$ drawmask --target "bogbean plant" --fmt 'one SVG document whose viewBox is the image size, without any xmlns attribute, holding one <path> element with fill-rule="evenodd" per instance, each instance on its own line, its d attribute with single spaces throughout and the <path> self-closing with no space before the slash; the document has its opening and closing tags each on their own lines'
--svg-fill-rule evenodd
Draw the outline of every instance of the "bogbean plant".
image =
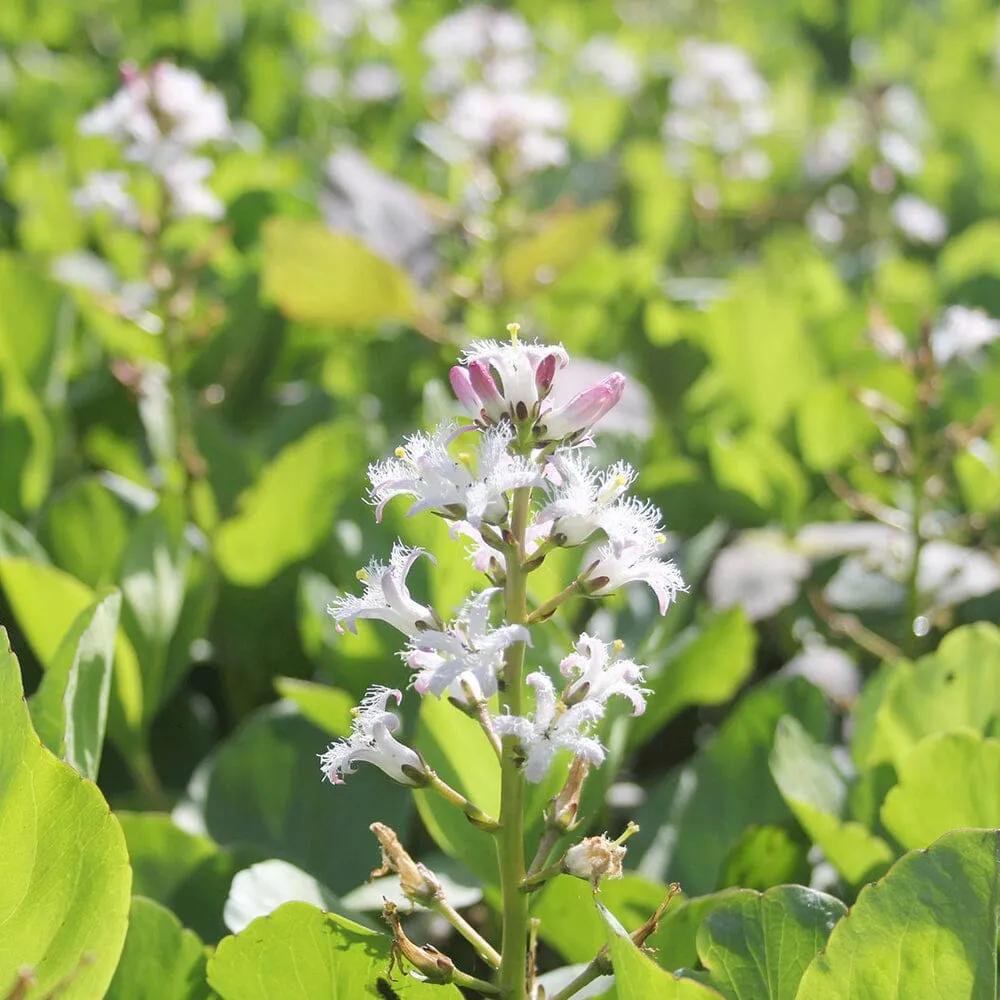
<svg viewBox="0 0 1000 1000">
<path fill-rule="evenodd" d="M 658 508 L 628 493 L 637 473 L 624 461 L 600 470 L 587 457 L 594 427 L 621 399 L 626 379 L 616 372 L 557 406 L 550 396 L 569 357 L 561 347 L 520 340 L 517 324 L 510 324 L 510 343 L 487 341 L 470 344 L 450 374 L 451 386 L 472 421 L 414 434 L 388 458 L 369 467 L 370 499 L 379 521 L 387 504 L 405 497 L 410 515 L 427 514 L 447 520 L 453 535 L 472 538 L 471 557 L 488 585 L 468 598 L 455 615 L 420 603 L 408 592 L 407 577 L 417 559 L 434 555 L 396 542 L 388 564 L 374 560 L 358 573 L 364 593 L 340 598 L 329 608 L 340 629 L 355 631 L 358 619 L 376 619 L 396 629 L 406 640 L 400 655 L 417 697 L 446 699 L 474 719 L 500 764 L 500 810 L 495 817 L 440 779 L 418 752 L 399 739 L 401 690 L 373 685 L 355 710 L 351 735 L 330 745 L 319 761 L 325 777 L 336 786 L 362 762 L 373 764 L 401 784 L 434 792 L 495 838 L 500 877 L 502 938 L 497 947 L 484 939 L 449 903 L 435 874 L 409 856 L 392 830 L 377 822 L 372 827 L 382 846 L 385 870 L 398 873 L 405 897 L 444 916 L 496 973 L 489 983 L 458 969 L 446 954 L 408 941 L 392 903 L 385 906 L 399 963 L 430 982 L 451 983 L 514 999 L 536 996 L 534 955 L 530 953 L 529 896 L 562 871 L 586 879 L 597 893 L 603 878 L 619 878 L 632 823 L 616 838 L 592 836 L 557 851 L 564 835 L 575 828 L 582 789 L 589 770 L 603 765 L 606 751 L 596 734 L 610 699 L 622 699 L 636 716 L 645 710 L 644 667 L 623 656 L 623 644 L 583 633 L 561 661 L 557 681 L 530 663 L 538 633 L 571 595 L 600 598 L 638 581 L 650 586 L 664 614 L 684 585 L 676 565 L 660 555 L 665 541 Z M 563 547 L 577 548 L 583 555 L 577 578 L 559 592 L 529 601 L 529 581 L 552 550 Z M 543 781 L 570 760 L 561 789 L 549 800 L 539 842 L 525 846 L 529 786 Z M 557 995 L 568 998 L 597 974 L 595 965 Z"/>
</svg>

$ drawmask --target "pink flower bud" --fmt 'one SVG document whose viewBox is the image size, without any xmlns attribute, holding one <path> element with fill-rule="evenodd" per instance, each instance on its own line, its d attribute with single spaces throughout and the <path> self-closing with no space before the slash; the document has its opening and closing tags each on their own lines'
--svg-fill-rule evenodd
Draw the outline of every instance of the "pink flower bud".
<svg viewBox="0 0 1000 1000">
<path fill-rule="evenodd" d="M 461 366 L 456 365 L 451 368 L 449 374 L 449 380 L 456 397 L 464 408 L 473 416 L 478 416 L 481 409 L 480 399 L 473 388 L 468 371 Z"/>
<path fill-rule="evenodd" d="M 555 354 L 548 354 L 539 364 L 535 373 L 535 379 L 539 392 L 540 396 L 547 395 L 551 388 L 556 370 L 557 358 Z"/>
<path fill-rule="evenodd" d="M 623 394 L 627 382 L 623 374 L 615 372 L 596 384 L 581 392 L 561 406 L 544 415 L 541 422 L 545 430 L 545 437 L 550 440 L 581 439 L 591 427 L 617 405 Z"/>
</svg>

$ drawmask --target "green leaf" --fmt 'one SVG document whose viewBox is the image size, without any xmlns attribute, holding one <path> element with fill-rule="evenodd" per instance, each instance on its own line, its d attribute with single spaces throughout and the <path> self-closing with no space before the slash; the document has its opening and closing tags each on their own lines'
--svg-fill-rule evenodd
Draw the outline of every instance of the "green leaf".
<svg viewBox="0 0 1000 1000">
<path fill-rule="evenodd" d="M 279 694 L 295 703 L 303 716 L 332 736 L 342 737 L 348 735 L 351 729 L 352 718 L 351 713 L 356 704 L 356 699 L 345 691 L 322 684 L 286 677 L 275 678 L 275 687 Z"/>
<path fill-rule="evenodd" d="M 864 766 L 869 767 L 887 761 L 900 770 L 917 742 L 931 734 L 966 728 L 985 733 L 1000 719 L 1000 627 L 983 622 L 956 629 L 945 636 L 937 650 L 914 663 L 903 662 L 896 665 L 889 676 L 874 716 L 874 727 Z"/>
<path fill-rule="evenodd" d="M 145 1000 L 208 1000 L 211 994 L 206 982 L 206 957 L 204 947 L 196 934 L 184 927 L 172 912 L 151 899 L 135 896 L 132 901 L 125 946 L 105 1000 L 132 1000 L 140 996 Z"/>
<path fill-rule="evenodd" d="M 135 522 L 122 558 L 119 576 L 124 599 L 123 624 L 139 658 L 142 670 L 144 715 L 147 726 L 179 682 L 190 663 L 189 644 L 197 635 L 188 635 L 182 649 L 172 646 L 184 613 L 192 560 L 190 549 L 184 539 L 180 518 L 173 523 L 162 506 Z M 196 602 L 203 607 L 209 604 L 204 594 L 198 593 Z"/>
<path fill-rule="evenodd" d="M 699 962 L 697 947 L 697 933 L 705 919 L 735 893 L 742 891 L 737 889 L 726 889 L 719 892 L 688 899 L 675 900 L 659 923 L 658 928 L 646 942 L 646 946 L 662 968 L 672 970 L 695 967 Z"/>
<path fill-rule="evenodd" d="M 83 778 L 43 747 L 33 731 L 24 700 L 18 662 L 11 651 L 6 632 L 0 628 L 0 842 L 4 846 L 0 890 L 0 995 L 6 995 L 19 971 L 26 966 L 34 970 L 38 997 L 46 996 L 65 980 L 72 980 L 59 995 L 62 1000 L 87 1000 L 104 995 L 118 961 L 127 929 L 131 876 L 123 834 L 96 786 Z"/>
<path fill-rule="evenodd" d="M 379 995 L 375 988 L 379 978 L 388 981 L 390 938 L 330 913 L 326 914 L 307 903 L 288 902 L 267 917 L 258 918 L 239 934 L 222 940 L 208 963 L 208 983 L 223 1000 L 270 1000 L 294 994 L 297 1000 L 352 1000 Z M 393 981 L 393 988 L 402 1000 L 462 1000 L 457 987 L 421 983 L 409 977 Z"/>
<path fill-rule="evenodd" d="M 426 697 L 421 700 L 420 714 L 414 744 L 429 765 L 443 780 L 463 794 L 488 815 L 498 818 L 500 803 L 500 768 L 496 757 L 477 722 L 444 699 Z M 460 860 L 487 883 L 498 884 L 496 850 L 493 836 L 472 826 L 462 812 L 433 792 L 416 789 L 414 797 L 421 818 L 437 844 L 448 854 Z"/>
<path fill-rule="evenodd" d="M 606 942 L 607 924 L 597 907 L 592 889 L 586 881 L 566 875 L 560 875 L 546 884 L 532 901 L 531 917 L 540 918 L 539 935 L 544 942 L 557 950 L 568 963 L 588 963 Z M 626 872 L 622 879 L 602 882 L 600 896 L 601 904 L 612 913 L 628 932 L 638 929 L 650 917 L 667 894 L 667 886 L 652 882 L 632 872 Z"/>
<path fill-rule="evenodd" d="M 876 431 L 876 426 L 862 405 L 844 385 L 833 381 L 822 383 L 800 401 L 796 414 L 796 432 L 803 459 L 810 470 L 821 472 L 832 471 L 840 466 L 867 443 Z"/>
<path fill-rule="evenodd" d="M 9 558 L 24 558 L 37 563 L 46 564 L 50 562 L 48 554 L 28 529 L 0 510 L 0 559 Z"/>
<path fill-rule="evenodd" d="M 51 500 L 44 509 L 40 535 L 59 566 L 91 587 L 106 585 L 113 581 L 115 570 L 129 536 L 130 525 L 125 505 L 95 477 L 87 477 L 76 481 Z"/>
<path fill-rule="evenodd" d="M 822 693 L 801 677 L 773 679 L 750 692 L 734 709 L 713 739 L 687 764 L 671 773 L 652 792 L 636 818 L 642 830 L 630 840 L 630 856 L 641 855 L 638 871 L 650 878 L 679 882 L 688 892 L 703 894 L 717 888 L 723 865 L 733 845 L 749 825 L 785 823 L 792 816 L 771 776 L 768 760 L 779 719 L 787 714 L 796 717 L 814 738 L 827 739 L 833 716 Z"/>
<path fill-rule="evenodd" d="M 733 1000 L 794 1000 L 802 974 L 826 941 L 835 924 L 847 912 L 844 904 L 832 896 L 800 886 L 785 885 L 771 888 L 762 894 L 749 890 L 741 890 L 732 894 L 709 914 L 698 931 L 698 949 L 703 965 L 711 972 L 710 981 L 722 995 Z"/>
<path fill-rule="evenodd" d="M 770 764 L 773 777 L 786 802 L 814 843 L 822 849 L 827 859 L 852 886 L 884 874 L 896 854 L 887 843 L 859 823 L 842 819 L 848 800 L 847 782 L 836 766 L 831 752 L 812 739 L 797 720 L 787 716 L 778 723 Z"/>
<path fill-rule="evenodd" d="M 513 242 L 500 261 L 501 272 L 507 290 L 514 299 L 526 296 L 540 285 L 549 284 L 559 275 L 586 257 L 598 244 L 610 229 L 617 215 L 617 208 L 612 201 L 601 201 L 583 208 L 558 209 L 537 219 L 538 232 Z"/>
<path fill-rule="evenodd" d="M 619 932 L 611 920 L 607 936 L 611 959 L 615 974 L 616 1000 L 649 1000 L 654 997 L 658 1000 L 707 1000 L 720 997 L 718 992 L 694 980 L 678 978 L 662 969 L 647 955 L 638 949 L 627 936 Z"/>
<path fill-rule="evenodd" d="M 52 752 L 61 757 L 84 777 L 96 781 L 102 753 L 108 710 L 116 636 L 121 605 L 121 592 L 113 590 L 79 615 L 68 631 L 30 702 L 32 722 L 39 736 Z"/>
<path fill-rule="evenodd" d="M 1000 827 L 1000 741 L 985 738 L 973 732 L 963 731 L 933 735 L 920 742 L 909 754 L 900 772 L 899 783 L 887 793 L 880 818 L 887 829 L 906 849 L 924 847 L 949 830 L 961 827 Z"/>
<path fill-rule="evenodd" d="M 808 860 L 809 843 L 800 833 L 795 836 L 785 827 L 772 825 L 755 825 L 748 828 L 736 842 L 726 857 L 720 877 L 720 884 L 739 886 L 763 891 L 776 885 L 807 881 L 812 868 Z"/>
<path fill-rule="evenodd" d="M 1000 223 L 988 218 L 973 225 L 947 243 L 940 256 L 938 263 L 938 275 L 946 291 L 950 291 L 981 276 L 1000 278 Z"/>
<path fill-rule="evenodd" d="M 134 876 L 133 893 L 153 899 L 175 913 L 185 925 L 192 928 L 204 941 L 215 942 L 226 934 L 222 911 L 233 879 L 243 862 L 206 837 L 187 832 L 176 826 L 167 814 L 121 812 L 116 814 L 124 832 Z"/>
<path fill-rule="evenodd" d="M 412 319 L 417 311 L 417 291 L 408 274 L 370 251 L 361 241 L 344 233 L 332 232 L 319 222 L 274 216 L 263 226 L 263 295 L 290 317 L 301 322 L 345 326 L 365 326 L 384 321 Z"/>
<path fill-rule="evenodd" d="M 263 471 L 258 481 L 238 498 L 236 515 L 220 524 L 215 540 L 215 554 L 223 573 L 232 582 L 244 587 L 258 587 L 268 582 L 285 567 L 309 555 L 329 533 L 335 511 L 343 497 L 350 481 L 354 462 L 347 442 L 358 440 L 362 433 L 357 424 L 349 419 L 315 427 L 299 439 L 283 449 Z"/>
<path fill-rule="evenodd" d="M 82 583 L 57 568 L 22 558 L 1 558 L 0 577 L 16 620 L 40 663 L 47 668 L 53 664 L 63 639 L 80 614 L 97 603 L 97 595 Z M 109 704 L 109 735 L 126 754 L 136 749 L 142 729 L 142 682 L 135 651 L 120 629 L 115 640 L 115 654 L 112 689 Z"/>
<path fill-rule="evenodd" d="M 711 617 L 697 636 L 669 659 L 664 667 L 648 678 L 647 685 L 652 693 L 647 697 L 647 710 L 630 724 L 629 736 L 632 746 L 641 745 L 685 708 L 694 705 L 717 705 L 727 703 L 752 674 L 757 643 L 756 632 L 740 607 L 734 607 Z"/>
<path fill-rule="evenodd" d="M 371 766 L 362 767 L 339 787 L 323 781 L 317 758 L 329 741 L 329 736 L 284 705 L 276 705 L 257 712 L 213 754 L 193 779 L 189 792 L 208 834 L 223 846 L 245 845 L 268 857 L 283 858 L 312 875 L 339 894 L 354 887 L 367 877 L 378 858 L 378 846 L 368 827 L 377 820 L 398 829 L 404 828 L 409 810 L 408 791 Z"/>
<path fill-rule="evenodd" d="M 923 851 L 912 852 L 901 858 L 881 881 L 863 888 L 847 917 L 837 923 L 824 949 L 805 971 L 796 1000 L 855 1000 L 860 997 L 899 997 L 908 1000 L 995 1000 L 997 987 L 996 950 L 1000 896 L 998 892 L 998 856 L 1000 831 L 954 830 Z"/>
</svg>

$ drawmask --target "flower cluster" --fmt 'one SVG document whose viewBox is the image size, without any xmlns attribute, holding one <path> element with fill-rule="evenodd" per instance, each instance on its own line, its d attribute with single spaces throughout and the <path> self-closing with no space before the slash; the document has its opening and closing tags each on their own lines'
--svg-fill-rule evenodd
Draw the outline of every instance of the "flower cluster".
<svg viewBox="0 0 1000 1000">
<path fill-rule="evenodd" d="M 748 53 L 734 46 L 691 38 L 683 43 L 680 53 L 680 68 L 670 87 L 670 107 L 663 123 L 663 134 L 668 146 L 668 157 L 676 168 L 686 171 L 694 148 L 709 149 L 721 159 L 723 169 L 727 176 L 754 179 L 767 178 L 771 169 L 769 157 L 756 143 L 772 132 L 773 126 L 769 87 L 756 69 Z"/>
<path fill-rule="evenodd" d="M 491 175 L 497 156 L 507 158 L 512 175 L 530 174 L 566 162 L 567 148 L 564 136 L 569 115 L 561 100 L 536 88 L 537 64 L 534 37 L 526 22 L 517 13 L 476 5 L 451 14 L 434 26 L 424 39 L 423 50 L 432 63 L 424 84 L 429 93 L 443 102 L 434 122 L 423 123 L 417 134 L 423 143 L 449 163 L 470 163 L 482 173 Z"/>
<path fill-rule="evenodd" d="M 78 124 L 81 134 L 105 137 L 123 149 L 125 161 L 136 164 L 159 179 L 163 193 L 162 215 L 167 218 L 199 216 L 217 220 L 223 213 L 223 205 L 205 184 L 215 168 L 211 160 L 196 153 L 208 144 L 231 139 L 232 131 L 223 96 L 206 84 L 197 73 L 161 61 L 144 72 L 129 64 L 122 66 L 122 86 L 114 96 L 85 115 Z M 84 212 L 109 211 L 123 224 L 136 228 L 140 223 L 140 208 L 133 194 L 130 174 L 124 170 L 90 172 L 76 196 L 76 203 Z"/>
<path fill-rule="evenodd" d="M 556 408 L 549 397 L 568 359 L 562 346 L 521 342 L 513 325 L 511 343 L 488 341 L 472 344 L 451 373 L 451 383 L 472 424 L 447 423 L 430 432 L 411 435 L 392 456 L 369 467 L 370 500 L 380 521 L 387 504 L 401 496 L 409 503 L 408 513 L 430 512 L 450 522 L 453 534 L 473 539 L 472 562 L 492 583 L 469 597 L 450 621 L 411 595 L 407 576 L 425 551 L 396 543 L 387 564 L 374 559 L 358 575 L 365 588 L 360 596 L 343 595 L 329 608 L 340 630 L 356 631 L 358 619 L 374 619 L 391 625 L 407 638 L 400 657 L 410 673 L 410 686 L 421 696 L 445 697 L 480 721 L 495 744 L 514 747 L 525 779 L 542 781 L 559 752 L 565 751 L 584 766 L 602 764 L 605 752 L 597 733 L 609 699 L 618 697 L 637 715 L 645 709 L 644 667 L 620 655 L 623 646 L 583 633 L 558 666 L 563 680 L 561 691 L 546 671 L 536 668 L 524 681 L 534 692 L 534 711 L 525 715 L 501 697 L 502 710 L 494 710 L 490 699 L 504 691 L 505 673 L 512 651 L 532 648 L 532 629 L 547 619 L 568 596 L 602 597 L 636 581 L 652 588 L 662 614 L 685 586 L 675 564 L 660 557 L 665 540 L 657 508 L 629 494 L 637 473 L 624 461 L 599 470 L 584 456 L 596 423 L 620 401 L 626 380 L 616 372 Z M 374 687 L 361 705 L 350 737 L 331 746 L 322 759 L 324 772 L 334 784 L 359 760 L 371 762 L 402 783 L 417 784 L 426 773 L 419 756 L 394 740 L 400 722 L 386 705 L 398 692 Z M 575 579 L 560 594 L 511 620 L 510 609 L 498 623 L 491 614 L 504 599 L 504 580 L 516 570 L 520 577 L 534 571 L 554 548 L 578 548 L 584 553 Z"/>
</svg>

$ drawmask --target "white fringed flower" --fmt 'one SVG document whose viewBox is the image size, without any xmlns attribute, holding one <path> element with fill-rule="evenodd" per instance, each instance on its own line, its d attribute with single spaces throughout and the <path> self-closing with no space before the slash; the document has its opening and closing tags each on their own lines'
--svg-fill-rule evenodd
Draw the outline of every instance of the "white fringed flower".
<svg viewBox="0 0 1000 1000">
<path fill-rule="evenodd" d="M 530 644 L 530 633 L 524 625 L 503 625 L 493 629 L 489 622 L 489 604 L 499 588 L 488 588 L 466 601 L 454 622 L 447 630 L 427 630 L 411 638 L 408 649 L 401 653 L 402 659 L 415 673 L 413 687 L 421 694 L 446 695 L 462 704 L 468 701 L 462 682 L 472 689 L 474 700 L 485 700 L 496 692 L 505 649 L 516 642 L 522 641 Z"/>
<path fill-rule="evenodd" d="M 333 784 L 343 784 L 343 775 L 354 773 L 356 762 L 370 762 L 400 784 L 418 787 L 426 782 L 427 768 L 421 756 L 414 750 L 397 741 L 392 734 L 401 727 L 400 718 L 386 708 L 391 697 L 398 705 L 401 701 L 401 691 L 381 686 L 372 686 L 357 707 L 349 738 L 332 743 L 320 757 L 320 765 L 325 777 Z"/>
<path fill-rule="evenodd" d="M 604 706 L 597 701 L 586 699 L 561 711 L 551 679 L 541 671 L 527 676 L 527 683 L 536 690 L 535 710 L 531 718 L 512 715 L 498 715 L 493 717 L 493 726 L 499 736 L 515 736 L 524 755 L 524 775 L 529 782 L 538 783 L 544 779 L 559 751 L 564 750 L 597 766 L 604 762 L 605 752 L 601 742 L 588 734 L 604 715 Z"/>
<path fill-rule="evenodd" d="M 575 650 L 560 662 L 560 673 L 571 682 L 563 695 L 564 702 L 570 706 L 586 699 L 602 705 L 613 695 L 618 695 L 630 701 L 633 715 L 641 715 L 646 709 L 645 695 L 650 692 L 641 686 L 646 668 L 629 659 L 614 659 L 623 646 L 619 640 L 610 645 L 584 632 L 575 645 Z"/>
<path fill-rule="evenodd" d="M 614 523 L 616 518 L 608 516 L 617 507 L 636 477 L 635 471 L 627 462 L 619 462 L 606 470 L 595 470 L 579 451 L 574 450 L 555 458 L 552 464 L 560 482 L 548 489 L 553 500 L 539 512 L 537 520 L 542 523 L 552 522 L 552 539 L 566 546 L 574 546 L 584 543 L 595 531 L 606 530 L 605 523 Z"/>
<path fill-rule="evenodd" d="M 605 596 L 632 582 L 644 582 L 652 589 L 657 598 L 661 615 L 665 614 L 668 607 L 675 599 L 678 592 L 686 589 L 679 570 L 672 561 L 659 559 L 656 554 L 663 539 L 661 535 L 652 545 L 648 538 L 638 537 L 613 538 L 598 548 L 597 559 L 582 573 L 586 591 L 590 596 Z"/>
<path fill-rule="evenodd" d="M 414 499 L 408 514 L 429 510 L 451 519 L 464 519 L 473 524 L 502 522 L 508 513 L 508 491 L 524 486 L 542 484 L 539 470 L 526 458 L 509 454 L 510 428 L 488 428 L 481 436 L 476 465 L 478 474 L 450 454 L 447 445 L 457 431 L 448 424 L 438 427 L 432 434 L 418 433 L 407 438 L 404 445 L 396 449 L 395 457 L 375 463 L 369 468 L 370 497 L 376 506 L 376 519 L 381 520 L 385 503 L 398 496 L 408 496 Z"/>
<path fill-rule="evenodd" d="M 337 630 L 342 632 L 346 629 L 356 634 L 358 618 L 381 620 L 391 625 L 407 636 L 413 636 L 425 629 L 440 625 L 440 620 L 434 610 L 413 600 L 406 585 L 406 578 L 415 561 L 424 554 L 435 564 L 433 556 L 421 548 L 410 548 L 397 541 L 394 545 L 388 565 L 374 559 L 356 575 L 365 587 L 362 596 L 344 595 L 335 600 L 328 610 L 337 622 Z"/>
<path fill-rule="evenodd" d="M 982 309 L 972 309 L 962 306 L 949 306 L 931 333 L 931 346 L 936 361 L 943 366 L 954 359 L 969 360 L 988 344 L 1000 337 L 1000 321 L 989 317 Z"/>
</svg>

